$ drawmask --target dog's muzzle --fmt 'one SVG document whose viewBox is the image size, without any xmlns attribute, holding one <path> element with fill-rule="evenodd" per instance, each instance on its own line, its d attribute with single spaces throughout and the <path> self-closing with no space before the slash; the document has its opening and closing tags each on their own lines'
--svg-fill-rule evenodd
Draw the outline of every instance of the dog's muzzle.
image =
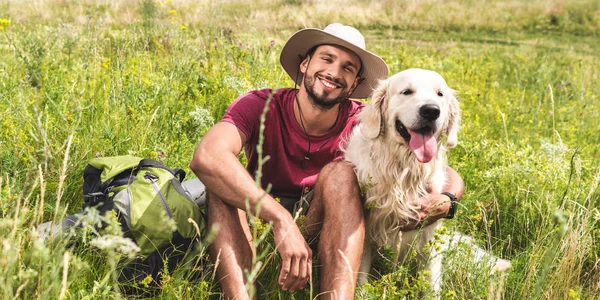
<svg viewBox="0 0 600 300">
<path fill-rule="evenodd" d="M 438 105 L 432 104 L 428 104 L 421 106 L 419 109 L 419 113 L 422 118 L 428 121 L 435 121 L 440 115 L 440 109 Z"/>
<path fill-rule="evenodd" d="M 437 129 L 437 121 L 440 116 L 440 107 L 434 104 L 427 104 L 420 107 L 418 111 L 418 120 L 413 124 L 409 124 L 408 128 L 400 119 L 396 119 L 395 124 L 395 129 L 405 141 L 407 145 L 413 152 L 419 162 L 426 163 L 430 161 L 437 151 L 437 140 L 434 134 Z"/>
<path fill-rule="evenodd" d="M 419 121 L 412 125 L 410 130 L 417 133 L 425 135 L 435 132 L 436 128 L 435 121 L 439 118 L 440 114 L 440 109 L 438 105 L 434 104 L 427 104 L 420 107 L 418 112 L 419 114 Z M 395 126 L 396 131 L 409 143 L 411 139 L 411 135 L 408 128 L 398 119 L 396 119 Z"/>
</svg>

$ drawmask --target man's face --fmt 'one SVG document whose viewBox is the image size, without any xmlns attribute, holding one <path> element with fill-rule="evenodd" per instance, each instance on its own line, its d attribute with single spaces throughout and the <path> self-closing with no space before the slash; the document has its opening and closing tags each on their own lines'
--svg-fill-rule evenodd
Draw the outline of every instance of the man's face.
<svg viewBox="0 0 600 300">
<path fill-rule="evenodd" d="M 329 45 L 320 45 L 315 51 L 313 55 L 304 60 L 301 64 L 301 70 L 304 74 L 304 81 L 303 83 L 309 97 L 314 104 L 324 109 L 328 109 L 345 100 L 356 87 L 359 80 L 358 73 L 361 67 L 361 63 L 359 57 L 354 53 L 346 48 Z"/>
</svg>

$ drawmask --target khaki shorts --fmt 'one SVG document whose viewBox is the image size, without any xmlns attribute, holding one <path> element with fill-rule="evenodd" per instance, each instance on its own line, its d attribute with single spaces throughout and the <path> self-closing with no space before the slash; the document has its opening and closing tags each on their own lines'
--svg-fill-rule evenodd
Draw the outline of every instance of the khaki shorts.
<svg viewBox="0 0 600 300">
<path fill-rule="evenodd" d="M 298 210 L 302 208 L 301 214 L 305 215 L 309 208 L 314 196 L 314 190 L 311 190 L 300 197 L 300 199 L 293 197 L 280 197 L 274 196 L 279 199 L 280 204 L 286 208 L 294 216 Z"/>
</svg>

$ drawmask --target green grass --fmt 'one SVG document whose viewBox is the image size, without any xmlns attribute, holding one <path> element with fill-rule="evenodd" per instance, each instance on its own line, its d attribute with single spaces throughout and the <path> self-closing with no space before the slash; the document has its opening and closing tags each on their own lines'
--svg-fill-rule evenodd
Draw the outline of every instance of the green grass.
<svg viewBox="0 0 600 300">
<path fill-rule="evenodd" d="M 218 121 L 231 101 L 248 90 L 265 87 L 292 87 L 292 82 L 278 64 L 279 53 L 288 36 L 302 27 L 322 27 L 334 21 L 355 26 L 365 34 L 368 48 L 384 57 L 393 73 L 413 67 L 437 70 L 458 93 L 464 115 L 458 147 L 450 151 L 450 163 L 465 179 L 466 191 L 456 219 L 445 223 L 447 227 L 473 236 L 481 247 L 513 261 L 513 267 L 504 281 L 504 299 L 596 299 L 600 297 L 600 223 L 599 159 L 600 103 L 600 3 L 591 0 L 573 1 L 286 1 L 266 0 L 242 1 L 38 1 L 31 3 L 0 0 L 0 270 L 0 295 L 4 298 L 119 298 L 110 279 L 115 269 L 105 263 L 106 257 L 119 258 L 90 246 L 72 248 L 63 240 L 44 245 L 31 229 L 34 225 L 81 209 L 82 170 L 93 156 L 131 154 L 152 158 L 187 169 L 195 147 L 211 124 Z M 449 254 L 443 285 L 443 298 L 476 299 L 495 297 L 489 288 L 503 281 L 457 254 Z M 382 278 L 358 289 L 356 297 L 367 299 L 409 297 L 426 288 L 419 276 L 407 281 L 408 271 L 400 265 Z M 193 282 L 186 267 L 173 273 L 162 282 L 161 298 L 207 298 L 218 290 L 210 265 Z M 308 290 L 291 295 L 279 290 L 275 282 L 279 259 L 269 250 L 260 259 L 266 264 L 259 276 L 259 292 L 268 299 L 311 297 Z"/>
</svg>

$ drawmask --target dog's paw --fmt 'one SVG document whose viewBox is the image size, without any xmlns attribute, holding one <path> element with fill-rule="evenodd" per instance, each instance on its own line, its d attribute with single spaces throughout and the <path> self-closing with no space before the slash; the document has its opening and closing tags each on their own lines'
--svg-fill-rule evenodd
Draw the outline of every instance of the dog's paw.
<svg viewBox="0 0 600 300">
<path fill-rule="evenodd" d="M 495 264 L 493 268 L 494 271 L 499 272 L 504 272 L 508 270 L 512 265 L 510 261 L 502 259 L 498 259 Z"/>
</svg>

